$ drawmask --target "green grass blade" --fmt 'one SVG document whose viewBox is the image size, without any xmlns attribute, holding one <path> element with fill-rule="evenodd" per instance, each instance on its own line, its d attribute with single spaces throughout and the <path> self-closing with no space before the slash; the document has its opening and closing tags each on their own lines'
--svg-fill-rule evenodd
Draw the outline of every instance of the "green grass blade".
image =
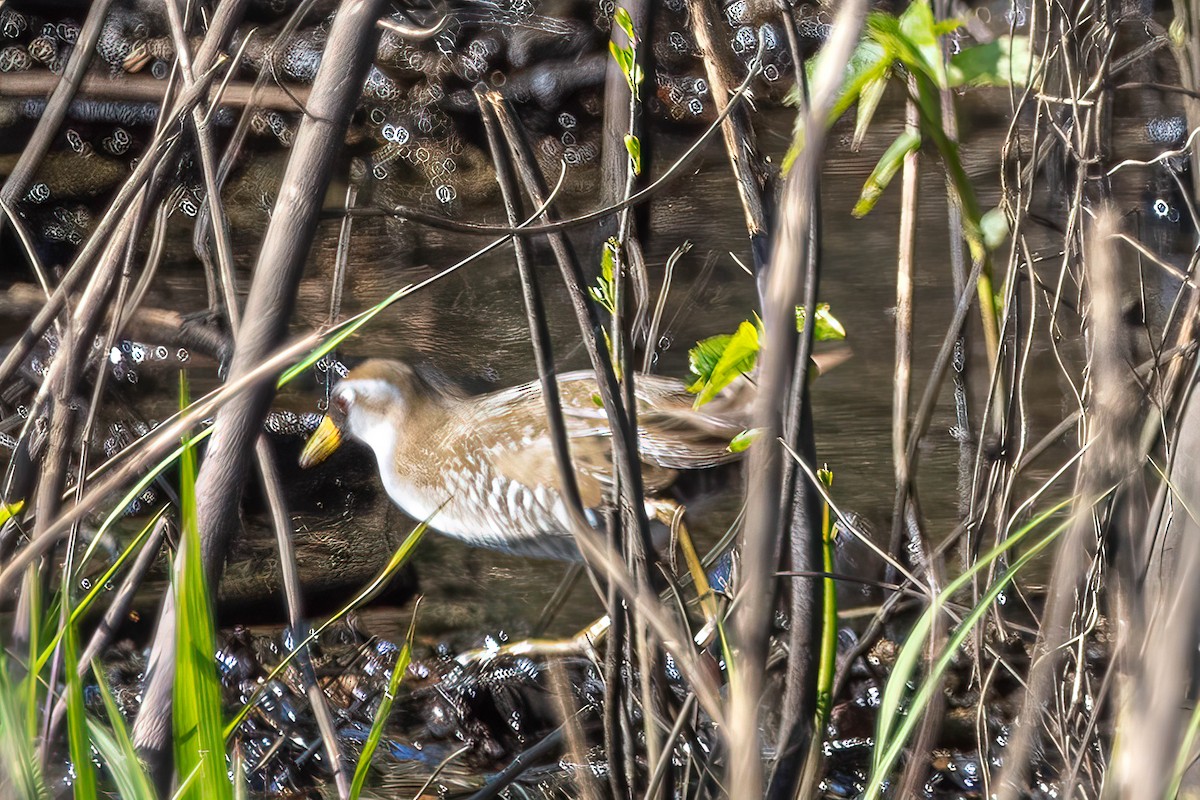
<svg viewBox="0 0 1200 800">
<path fill-rule="evenodd" d="M 822 623 L 818 669 L 817 726 L 818 735 L 825 730 L 832 707 L 832 697 L 837 665 L 837 645 L 838 615 L 836 582 L 831 576 L 834 570 L 834 532 L 829 503 L 822 502 L 822 539 L 823 569 L 826 574 L 822 579 Z M 832 488 L 833 473 L 825 467 L 816 473 L 827 489 Z"/>
<path fill-rule="evenodd" d="M 135 775 L 141 774 L 145 778 L 135 753 L 130 757 L 123 749 L 112 733 L 98 722 L 89 718 L 87 722 L 90 736 L 108 769 L 116 789 L 116 796 L 124 800 L 157 800 L 152 790 L 144 795 Z"/>
<path fill-rule="evenodd" d="M 97 776 L 92 758 L 91 747 L 82 683 L 78 673 L 78 632 L 74 624 L 68 620 L 65 626 L 65 634 L 63 638 L 63 671 L 65 676 L 67 728 L 69 751 L 76 775 L 73 786 L 75 799 L 80 800 L 95 800 L 98 796 Z"/>
<path fill-rule="evenodd" d="M 129 504 L 136 498 L 167 469 L 174 465 L 184 451 L 184 447 L 180 446 L 156 463 L 116 504 L 102 522 L 91 542 L 79 560 L 77 569 L 83 569 L 94 553 L 103 537 L 115 522 L 121 518 Z M 190 440 L 193 447 L 208 436 L 213 429 L 209 428 L 196 433 Z"/>
<path fill-rule="evenodd" d="M 883 782 L 898 762 L 924 711 L 958 650 L 998 596 L 1013 580 L 1023 567 L 1053 543 L 1070 524 L 1069 520 L 1060 524 L 1026 551 L 1000 576 L 990 585 L 977 604 L 954 631 L 906 710 L 902 710 L 897 703 L 902 698 L 909 680 L 915 673 L 915 666 L 924 649 L 924 641 L 944 601 L 966 585 L 970 578 L 1011 548 L 1069 501 L 1066 501 L 1036 518 L 1000 545 L 994 548 L 968 571 L 948 585 L 922 617 L 919 626 L 922 631 L 920 636 L 910 636 L 901 651 L 885 691 L 885 705 L 881 705 L 880 735 L 877 739 L 871 778 L 868 782 L 866 800 L 878 800 L 883 788 Z M 889 718 L 887 738 L 883 736 L 885 714 Z M 902 658 L 905 663 L 904 672 L 900 671 Z"/>
<path fill-rule="evenodd" d="M 215 658 L 215 630 L 207 581 L 201 558 L 195 490 L 196 468 L 192 441 L 185 437 L 180 463 L 181 544 L 172 577 L 177 615 L 176 648 L 176 680 L 174 688 L 174 744 L 177 769 L 183 774 L 196 772 L 195 782 L 181 797 L 209 800 L 232 797 L 232 787 L 228 778 L 222 729 L 221 691 Z M 187 388 L 185 376 L 181 372 L 180 384 L 181 404 L 186 405 Z"/>
<path fill-rule="evenodd" d="M 175 793 L 171 796 L 171 800 L 182 800 L 190 794 L 194 789 L 199 776 L 201 775 L 202 763 L 194 768 L 180 781 Z"/>
<path fill-rule="evenodd" d="M 0 797 L 10 796 L 39 799 L 50 798 L 40 767 L 40 761 L 35 750 L 33 738 L 25 735 L 22 709 L 23 695 L 20 689 L 11 683 L 8 662 L 0 648 Z"/>
<path fill-rule="evenodd" d="M 1197 737 L 1200 732 L 1200 702 L 1192 710 L 1176 756 L 1172 779 L 1167 791 L 1163 797 L 1167 800 L 1178 797 L 1184 776 L 1193 759 L 1192 753 Z"/>
<path fill-rule="evenodd" d="M 400 684 L 410 662 L 416 622 L 420 600 L 414 607 L 412 617 L 404 645 L 393 668 L 387 689 L 377 711 L 357 764 L 353 778 L 349 796 L 350 800 L 359 800 L 374 753 L 382 737 L 384 726 L 389 715 Z"/>
<path fill-rule="evenodd" d="M 339 611 L 317 627 L 296 645 L 263 680 L 260 687 L 243 706 L 225 728 L 225 738 L 229 739 L 257 702 L 271 681 L 280 674 L 302 649 L 317 638 L 329 626 L 372 598 L 394 575 L 409 559 L 428 528 L 429 520 L 438 513 L 445 503 L 427 519 L 413 529 L 373 580 L 360 591 L 358 595 Z"/>
<path fill-rule="evenodd" d="M 24 580 L 24 589 L 28 598 L 29 634 L 27 664 L 35 663 L 43 634 L 45 617 L 44 600 L 41 581 L 35 568 L 31 566 L 27 571 Z M 37 672 L 30 669 L 24 677 L 23 686 L 24 703 L 23 704 L 25 736 L 31 741 L 36 739 L 39 734 L 40 718 L 38 713 L 41 684 L 41 675 Z"/>
<path fill-rule="evenodd" d="M 940 612 L 944 601 L 965 586 L 978 574 L 989 567 L 993 562 L 1021 541 L 1032 531 L 1068 504 L 1068 499 L 1039 515 L 975 562 L 972 567 L 947 585 L 910 631 L 905 644 L 898 655 L 882 697 L 872 769 L 877 774 L 882 770 L 884 756 L 883 748 L 891 741 L 893 731 L 904 716 L 903 703 L 909 682 L 916 676 L 933 621 Z"/>
<path fill-rule="evenodd" d="M 157 796 L 149 777 L 143 768 L 122 715 L 117 705 L 98 661 L 93 661 L 92 666 L 110 725 L 111 732 L 92 720 L 88 720 L 93 741 L 103 757 L 121 800 L 157 800 Z"/>
<path fill-rule="evenodd" d="M 97 580 L 88 593 L 72 610 L 69 618 L 71 622 L 77 624 L 97 597 L 103 592 L 105 587 L 120 570 L 129 558 L 146 539 L 165 512 L 167 507 L 160 510 L 131 542 L 103 575 Z M 62 637 L 65 629 L 59 628 L 43 648 L 35 664 L 33 672 L 38 673 L 43 669 Z"/>
</svg>

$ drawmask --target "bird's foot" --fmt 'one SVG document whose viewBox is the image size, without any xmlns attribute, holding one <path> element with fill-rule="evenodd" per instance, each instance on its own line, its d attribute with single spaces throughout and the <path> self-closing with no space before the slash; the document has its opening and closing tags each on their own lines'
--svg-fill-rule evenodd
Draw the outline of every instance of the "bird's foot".
<svg viewBox="0 0 1200 800">
<path fill-rule="evenodd" d="M 455 657 L 458 663 L 464 665 L 480 662 L 485 662 L 501 656 L 548 657 L 584 656 L 593 660 L 597 659 L 596 645 L 604 638 L 610 626 L 610 621 L 608 615 L 598 619 L 573 636 L 565 639 L 527 639 L 496 646 L 473 649 L 464 652 Z"/>
</svg>

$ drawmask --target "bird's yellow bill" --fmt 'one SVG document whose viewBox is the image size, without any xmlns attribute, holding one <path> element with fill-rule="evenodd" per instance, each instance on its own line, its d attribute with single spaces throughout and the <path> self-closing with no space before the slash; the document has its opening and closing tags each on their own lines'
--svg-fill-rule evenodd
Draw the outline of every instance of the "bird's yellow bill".
<svg viewBox="0 0 1200 800">
<path fill-rule="evenodd" d="M 329 457 L 340 445 L 342 441 L 342 434 L 330 416 L 325 415 L 316 430 L 307 441 L 300 456 L 299 463 L 302 468 L 308 468 L 320 463 Z"/>
</svg>

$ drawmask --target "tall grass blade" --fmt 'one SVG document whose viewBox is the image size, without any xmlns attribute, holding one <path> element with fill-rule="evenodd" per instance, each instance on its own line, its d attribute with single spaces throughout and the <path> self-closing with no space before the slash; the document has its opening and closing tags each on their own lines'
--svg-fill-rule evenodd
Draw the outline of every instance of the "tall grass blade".
<svg viewBox="0 0 1200 800">
<path fill-rule="evenodd" d="M 28 599 L 29 633 L 27 665 L 35 663 L 35 659 L 40 647 L 46 618 L 41 580 L 35 567 L 31 566 L 27 571 L 24 579 L 25 595 Z M 29 670 L 24 677 L 23 686 L 24 704 L 22 710 L 24 715 L 25 735 L 31 741 L 36 739 L 39 733 L 39 724 L 40 720 L 38 712 L 42 683 L 38 672 Z"/>
<path fill-rule="evenodd" d="M 71 623 L 77 624 L 97 597 L 106 590 L 105 587 L 120 570 L 129 558 L 144 542 L 168 508 L 164 506 L 126 547 L 116 560 L 94 584 L 87 594 L 71 611 L 69 618 Z M 61 627 L 50 639 L 35 662 L 34 673 L 39 673 L 52 655 L 66 629 Z M 75 577 L 79 576 L 79 570 L 75 570 Z"/>
<path fill-rule="evenodd" d="M 1196 704 L 1190 715 L 1176 758 L 1173 777 L 1165 797 L 1169 800 L 1178 796 L 1184 776 L 1193 760 L 1192 751 L 1200 730 L 1200 704 Z"/>
<path fill-rule="evenodd" d="M 389 561 L 360 593 L 336 613 L 298 642 L 262 681 L 259 689 L 248 700 L 225 728 L 224 735 L 226 739 L 230 738 L 258 701 L 265 689 L 309 643 L 315 640 L 331 625 L 344 617 L 352 611 L 375 596 L 409 559 L 428 528 L 429 522 L 442 508 L 444 504 L 428 518 L 413 529 L 393 554 Z"/>
<path fill-rule="evenodd" d="M 144 771 L 122 715 L 111 692 L 99 663 L 94 660 L 92 667 L 111 728 L 111 732 L 93 720 L 89 720 L 92 739 L 104 760 L 114 783 L 122 800 L 157 800 L 157 796 L 148 775 Z"/>
<path fill-rule="evenodd" d="M 181 800 L 189 795 L 195 787 L 197 780 L 201 773 L 202 764 L 197 764 L 180 782 L 174 794 L 172 795 L 170 800 Z"/>
<path fill-rule="evenodd" d="M 956 653 L 999 595 L 1031 560 L 1052 544 L 1069 525 L 1069 521 L 1060 524 L 1016 559 L 1008 569 L 993 582 L 950 637 L 940 655 L 906 709 L 900 707 L 909 682 L 913 679 L 935 616 L 940 613 L 943 603 L 1001 555 L 1011 549 L 1052 515 L 1071 501 L 1067 500 L 1040 515 L 992 550 L 946 587 L 922 616 L 901 650 L 885 690 L 872 768 L 865 799 L 878 800 L 883 790 L 883 783 L 900 758 L 940 682 Z"/>
<path fill-rule="evenodd" d="M 184 447 L 180 446 L 158 462 L 123 495 L 102 522 L 92 540 L 79 560 L 77 569 L 83 569 L 90 559 L 104 536 L 115 522 L 124 517 L 125 509 L 152 483 L 166 470 L 176 463 L 184 451 Z M 190 438 L 190 446 L 194 447 L 211 433 L 212 428 L 208 428 L 199 432 Z"/>
<path fill-rule="evenodd" d="M 41 800 L 48 799 L 49 795 L 34 744 L 34 739 L 24 734 L 21 690 L 12 684 L 7 659 L 0 648 L 0 797 L 12 796 L 24 799 Z"/>
<path fill-rule="evenodd" d="M 412 617 L 403 648 L 397 657 L 387 689 L 377 711 L 354 773 L 349 796 L 351 800 L 359 800 L 369 770 L 373 755 L 382 737 L 384 726 L 389 715 L 400 684 L 410 662 L 416 622 L 420 600 L 414 608 Z"/>
<path fill-rule="evenodd" d="M 78 673 L 79 648 L 77 627 L 69 620 L 65 624 L 65 633 L 63 639 L 63 672 L 65 676 L 67 697 L 66 702 L 68 744 L 75 775 L 73 787 L 75 800 L 96 800 L 98 793 L 97 775 L 92 758 L 91 744 L 82 683 Z"/>
<path fill-rule="evenodd" d="M 152 790 L 147 794 L 143 794 L 135 776 L 139 774 L 145 777 L 137 760 L 135 751 L 132 757 L 125 752 L 111 731 L 94 719 L 88 718 L 87 723 L 90 737 L 108 769 L 116 789 L 116 796 L 122 800 L 158 800 Z"/>
<path fill-rule="evenodd" d="M 921 142 L 921 135 L 918 130 L 905 128 L 896 138 L 879 159 L 864 185 L 859 198 L 852 211 L 853 216 L 861 218 L 871 211 L 902 166 L 909 153 L 919 150 Z"/>
<path fill-rule="evenodd" d="M 986 554 L 955 580 L 950 582 L 917 622 L 909 633 L 905 645 L 898 655 L 881 701 L 876 746 L 872 767 L 874 772 L 879 772 L 883 759 L 882 749 L 891 739 L 893 731 L 903 714 L 902 710 L 907 684 L 915 677 L 934 618 L 941 610 L 943 602 L 964 586 L 977 574 L 1018 543 L 1029 533 L 1052 515 L 1062 509 L 1070 501 L 1065 501 L 1035 518 Z"/>
<path fill-rule="evenodd" d="M 177 678 L 174 690 L 174 744 L 177 769 L 182 773 L 196 772 L 195 783 L 180 797 L 207 800 L 232 799 L 232 789 L 227 773 L 224 738 L 222 734 L 221 693 L 215 658 L 215 629 L 206 577 L 201 558 L 195 488 L 196 474 L 195 455 L 191 440 L 185 437 L 180 463 L 181 545 L 172 578 L 177 612 Z M 186 406 L 187 380 L 181 372 L 180 385 L 181 403 Z"/>
</svg>

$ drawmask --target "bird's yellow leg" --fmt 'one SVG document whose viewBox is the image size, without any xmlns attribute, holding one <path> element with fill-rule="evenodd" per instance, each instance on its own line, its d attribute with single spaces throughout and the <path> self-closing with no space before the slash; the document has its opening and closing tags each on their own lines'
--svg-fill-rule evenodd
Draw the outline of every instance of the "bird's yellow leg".
<svg viewBox="0 0 1200 800">
<path fill-rule="evenodd" d="M 462 664 L 487 661 L 502 656 L 554 657 L 581 656 L 597 659 L 596 645 L 602 641 L 611 626 L 610 618 L 605 614 L 573 636 L 565 639 L 531 638 L 489 648 L 480 648 L 463 652 L 455 659 Z M 703 645 L 712 640 L 720 613 L 717 601 L 683 518 L 684 507 L 666 497 L 647 500 L 647 510 L 653 513 L 654 518 L 670 528 L 672 541 L 678 541 L 695 586 L 705 621 L 704 628 L 697 635 L 697 643 Z"/>
<path fill-rule="evenodd" d="M 707 624 L 714 623 L 719 613 L 715 596 L 686 525 L 683 520 L 684 507 L 666 497 L 654 500 L 654 510 L 656 518 L 670 528 L 672 541 L 677 541 L 696 589 L 701 608 Z"/>
</svg>

